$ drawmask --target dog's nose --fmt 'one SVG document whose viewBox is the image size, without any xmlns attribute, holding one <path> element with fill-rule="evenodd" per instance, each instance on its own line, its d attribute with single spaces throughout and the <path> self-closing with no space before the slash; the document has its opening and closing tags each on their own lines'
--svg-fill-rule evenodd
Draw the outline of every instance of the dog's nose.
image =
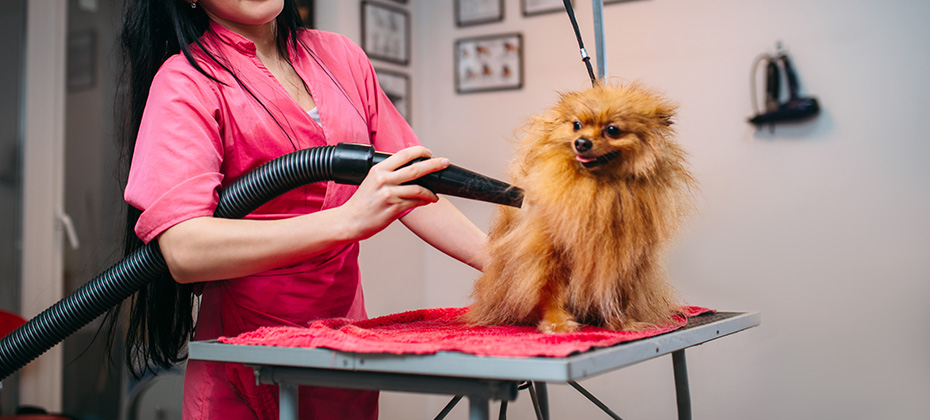
<svg viewBox="0 0 930 420">
<path fill-rule="evenodd" d="M 591 140 L 584 138 L 580 138 L 575 140 L 574 145 L 575 150 L 579 153 L 583 153 L 588 151 L 594 146 Z"/>
</svg>

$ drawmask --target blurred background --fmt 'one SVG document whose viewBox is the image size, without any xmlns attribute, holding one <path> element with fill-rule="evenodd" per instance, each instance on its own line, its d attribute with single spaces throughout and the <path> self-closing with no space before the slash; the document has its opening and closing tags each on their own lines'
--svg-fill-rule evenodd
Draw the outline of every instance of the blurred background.
<svg viewBox="0 0 930 420">
<path fill-rule="evenodd" d="M 663 92 L 681 106 L 675 126 L 701 187 L 695 216 L 668 256 L 672 280 L 689 303 L 729 311 L 760 311 L 761 327 L 687 350 L 694 418 L 715 419 L 845 418 L 924 419 L 930 412 L 930 257 L 930 164 L 930 136 L 923 122 L 930 105 L 930 84 L 923 75 L 930 67 L 930 2 L 919 0 L 866 1 L 862 0 L 642 0 L 607 4 L 604 9 L 608 75 L 618 81 L 639 81 Z M 122 218 L 113 120 L 119 57 L 115 39 L 121 4 L 118 0 L 6 0 L 0 4 L 0 82 L 4 93 L 0 107 L 0 308 L 30 318 L 105 268 L 117 256 Z M 590 85 L 565 12 L 523 15 L 524 1 L 503 0 L 503 18 L 489 23 L 458 27 L 455 0 L 374 1 L 408 13 L 411 32 L 407 65 L 373 59 L 376 70 L 409 78 L 408 117 L 425 146 L 459 165 L 503 180 L 517 133 L 527 118 L 553 104 L 560 92 Z M 0 414 L 10 414 L 18 404 L 36 405 L 84 419 L 124 416 L 132 389 L 120 367 L 105 363 L 101 338 L 90 344 L 97 327 L 92 324 L 3 384 Z M 398 224 L 362 244 L 362 268 L 370 317 L 419 308 L 465 306 L 477 272 L 428 247 Z M 661 358 L 580 382 L 626 419 L 676 419 L 671 358 Z M 462 39 L 512 33 L 522 34 L 522 86 L 518 89 L 461 94 L 456 91 L 455 44 Z M 746 122 L 753 115 L 752 88 L 761 102 L 764 86 L 753 66 L 759 54 L 774 54 L 779 41 L 791 57 L 803 95 L 818 98 L 821 114 L 806 121 L 758 127 Z M 363 43 L 361 1 L 316 0 L 306 3 L 313 24 Z M 433 418 L 449 398 L 395 393 L 382 394 L 382 419 Z M 601 413 L 568 386 L 550 385 L 552 418 L 604 418 Z M 485 230 L 496 209 L 487 203 L 453 199 L 466 214 Z M 591 1 L 574 1 L 588 51 L 595 52 Z M 509 410 L 510 419 L 534 418 L 525 394 Z M 172 393 L 164 392 L 162 418 L 172 418 Z M 467 418 L 464 404 L 449 417 Z M 68 239 L 71 225 L 80 247 Z"/>
</svg>

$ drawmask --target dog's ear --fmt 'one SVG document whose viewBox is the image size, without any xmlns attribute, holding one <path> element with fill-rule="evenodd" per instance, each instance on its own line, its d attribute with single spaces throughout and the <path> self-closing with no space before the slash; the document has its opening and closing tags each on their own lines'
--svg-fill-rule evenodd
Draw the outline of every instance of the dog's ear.
<svg viewBox="0 0 930 420">
<path fill-rule="evenodd" d="M 675 122 L 674 119 L 677 115 L 677 106 L 674 104 L 662 98 L 654 110 L 654 115 L 660 124 L 669 127 Z"/>
</svg>

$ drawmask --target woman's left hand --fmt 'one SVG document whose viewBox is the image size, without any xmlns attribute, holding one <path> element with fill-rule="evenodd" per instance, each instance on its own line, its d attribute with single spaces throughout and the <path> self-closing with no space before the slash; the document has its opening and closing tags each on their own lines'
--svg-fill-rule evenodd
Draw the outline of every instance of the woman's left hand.
<svg viewBox="0 0 930 420">
<path fill-rule="evenodd" d="M 413 184 L 405 184 L 427 174 L 444 169 L 449 166 L 449 160 L 443 158 L 429 159 L 407 165 L 411 161 L 417 158 L 429 158 L 432 152 L 421 146 L 415 146 L 400 151 L 372 167 L 366 177 L 352 197 L 340 208 L 352 231 L 351 236 L 357 240 L 365 239 L 382 230 L 410 209 L 439 201 L 438 197 L 425 187 Z"/>
</svg>

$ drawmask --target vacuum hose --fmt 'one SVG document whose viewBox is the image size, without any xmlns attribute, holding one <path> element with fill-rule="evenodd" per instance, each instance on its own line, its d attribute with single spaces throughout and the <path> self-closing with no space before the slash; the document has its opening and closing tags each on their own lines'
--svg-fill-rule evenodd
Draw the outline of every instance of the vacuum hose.
<svg viewBox="0 0 930 420">
<path fill-rule="evenodd" d="M 0 382 L 12 374 L 155 279 L 167 274 L 168 269 L 156 241 L 151 241 L 0 340 Z M 273 198 L 302 185 L 331 180 L 339 183 L 357 185 L 364 179 L 371 167 L 387 158 L 389 154 L 377 152 L 369 145 L 342 143 L 335 146 L 323 146 L 296 151 L 268 162 L 243 176 L 221 191 L 214 217 L 242 218 Z M 411 182 L 424 186 L 435 193 L 450 195 L 517 207 L 522 205 L 523 191 L 503 182 L 451 165 L 446 169 L 426 175 Z"/>
</svg>

